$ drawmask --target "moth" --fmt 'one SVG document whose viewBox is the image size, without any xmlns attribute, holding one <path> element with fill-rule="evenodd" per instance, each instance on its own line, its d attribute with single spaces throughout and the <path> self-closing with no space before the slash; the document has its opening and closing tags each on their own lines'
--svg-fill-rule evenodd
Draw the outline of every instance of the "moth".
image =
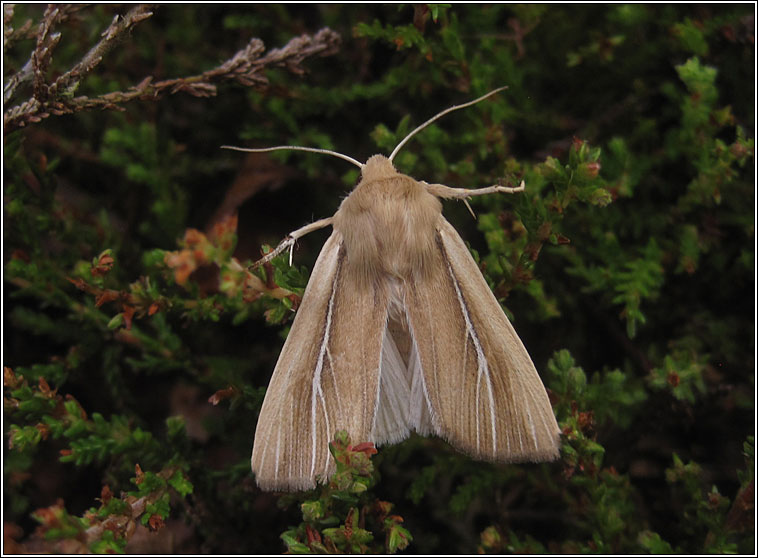
<svg viewBox="0 0 758 558">
<path fill-rule="evenodd" d="M 350 161 L 361 169 L 361 179 L 333 216 L 319 220 L 292 232 L 257 264 L 265 262 L 293 247 L 298 238 L 330 224 L 334 230 L 321 250 L 268 387 L 257 424 L 251 463 L 258 485 L 265 490 L 306 490 L 333 474 L 335 467 L 327 445 L 337 431 L 346 430 L 352 440 L 380 445 L 402 441 L 413 431 L 423 435 L 436 435 L 475 459 L 497 462 L 543 461 L 557 458 L 560 432 L 543 384 L 527 352 L 458 233 L 442 215 L 441 199 L 463 200 L 484 194 L 520 192 L 524 187 L 493 186 L 472 190 L 422 182 L 396 171 L 392 162 L 399 149 L 415 134 L 445 114 L 474 104 L 506 88 L 497 89 L 473 101 L 448 108 L 419 126 L 397 145 L 389 157 L 374 155 L 364 163 L 332 151 L 296 146 L 282 146 L 260 149 L 230 148 L 247 151 L 294 149 L 331 154 Z"/>
</svg>

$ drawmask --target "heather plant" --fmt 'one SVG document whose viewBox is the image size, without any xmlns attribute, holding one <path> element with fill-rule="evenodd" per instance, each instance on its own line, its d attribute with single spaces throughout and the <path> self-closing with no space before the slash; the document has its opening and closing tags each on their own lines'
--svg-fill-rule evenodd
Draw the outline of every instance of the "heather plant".
<svg viewBox="0 0 758 558">
<path fill-rule="evenodd" d="M 747 4 L 651 5 L 54 5 L 4 4 L 4 516 L 6 552 L 271 553 L 754 553 L 755 299 L 754 10 Z M 537 365 L 562 430 L 561 459 L 548 464 L 498 465 L 473 461 L 437 438 L 413 435 L 403 443 L 378 447 L 336 431 L 330 448 L 338 473 L 309 493 L 277 494 L 258 490 L 249 463 L 256 420 L 273 367 L 327 231 L 301 238 L 294 250 L 252 270 L 247 266 L 292 230 L 334 212 L 359 175 L 344 161 L 309 153 L 245 154 L 219 149 L 228 144 L 256 147 L 289 144 L 337 150 L 360 160 L 388 151 L 414 127 L 439 111 L 506 84 L 509 89 L 472 108 L 449 115 L 415 137 L 394 160 L 401 173 L 459 188 L 525 182 L 523 194 L 472 199 L 475 221 L 462 205 L 446 201 L 443 212 L 460 232 Z"/>
</svg>

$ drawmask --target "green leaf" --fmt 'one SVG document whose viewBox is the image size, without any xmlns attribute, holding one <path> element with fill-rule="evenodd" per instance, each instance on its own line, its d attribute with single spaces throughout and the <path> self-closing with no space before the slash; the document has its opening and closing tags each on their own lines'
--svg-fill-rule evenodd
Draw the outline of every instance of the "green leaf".
<svg viewBox="0 0 758 558">
<path fill-rule="evenodd" d="M 177 470 L 168 480 L 169 485 L 177 491 L 183 498 L 192 493 L 194 489 L 193 484 L 186 478 L 181 470 Z"/>
</svg>

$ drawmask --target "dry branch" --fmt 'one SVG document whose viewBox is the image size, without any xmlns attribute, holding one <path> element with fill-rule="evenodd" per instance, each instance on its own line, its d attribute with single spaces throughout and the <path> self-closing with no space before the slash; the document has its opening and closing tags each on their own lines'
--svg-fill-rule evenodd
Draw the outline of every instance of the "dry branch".
<svg viewBox="0 0 758 558">
<path fill-rule="evenodd" d="M 15 4 L 3 4 L 3 21 L 4 43 L 4 49 L 9 49 L 17 40 L 25 38 L 30 38 L 35 35 L 30 33 L 32 26 L 32 21 L 28 18 L 19 28 L 15 29 L 11 26 L 15 8 Z"/>
<path fill-rule="evenodd" d="M 304 59 L 316 55 L 326 56 L 336 52 L 340 41 L 339 34 L 325 27 L 314 35 L 303 35 L 290 40 L 284 47 L 266 52 L 261 39 L 252 38 L 245 48 L 217 67 L 198 75 L 155 82 L 153 76 L 147 76 L 138 84 L 124 91 L 115 91 L 92 98 L 87 96 L 71 97 L 81 82 L 103 59 L 107 52 L 137 24 L 151 16 L 155 5 L 141 4 L 135 6 L 124 16 L 117 15 L 103 33 L 99 42 L 74 66 L 51 83 L 46 80 L 47 69 L 61 34 L 53 29 L 81 7 L 49 5 L 37 29 L 36 46 L 27 64 L 18 72 L 8 78 L 4 87 L 4 99 L 6 103 L 13 97 L 20 84 L 33 80 L 33 96 L 5 111 L 4 116 L 5 131 L 9 132 L 52 115 L 68 114 L 96 108 L 123 110 L 122 104 L 136 99 L 155 100 L 163 95 L 182 92 L 201 97 L 212 96 L 217 92 L 216 83 L 231 80 L 246 86 L 265 87 L 268 82 L 264 72 L 267 67 L 280 66 L 294 73 L 304 73 L 301 64 Z M 6 37 L 16 34 L 10 26 L 11 10 L 4 13 L 4 31 Z"/>
</svg>

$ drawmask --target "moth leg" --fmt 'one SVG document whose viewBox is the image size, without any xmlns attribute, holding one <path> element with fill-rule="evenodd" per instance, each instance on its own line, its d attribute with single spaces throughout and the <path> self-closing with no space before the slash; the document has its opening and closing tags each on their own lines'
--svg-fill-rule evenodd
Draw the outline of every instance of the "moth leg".
<svg viewBox="0 0 758 558">
<path fill-rule="evenodd" d="M 475 213 L 468 202 L 469 201 L 465 198 L 462 199 L 464 200 L 462 200 L 468 210 L 471 214 L 474 219 L 476 220 L 477 218 Z"/>
<path fill-rule="evenodd" d="M 421 182 L 429 193 L 441 198 L 448 199 L 461 199 L 465 201 L 474 196 L 486 195 L 496 193 L 517 193 L 525 190 L 525 184 L 523 180 L 518 187 L 509 187 L 498 185 L 494 185 L 477 189 L 453 188 L 440 184 L 429 184 L 425 182 Z"/>
<path fill-rule="evenodd" d="M 317 220 L 288 234 L 279 244 L 275 249 L 265 255 L 260 259 L 249 266 L 250 271 L 270 261 L 285 250 L 293 248 L 298 239 L 316 230 L 323 228 L 332 224 L 333 217 Z M 292 255 L 290 252 L 290 266 L 292 261 Z"/>
</svg>

